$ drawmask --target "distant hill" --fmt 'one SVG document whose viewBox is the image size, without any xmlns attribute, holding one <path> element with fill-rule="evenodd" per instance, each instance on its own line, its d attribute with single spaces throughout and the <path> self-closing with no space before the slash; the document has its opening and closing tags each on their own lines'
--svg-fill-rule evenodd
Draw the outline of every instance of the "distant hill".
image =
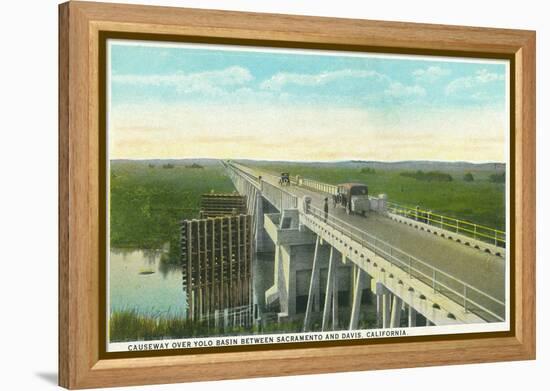
<svg viewBox="0 0 550 391">
<path fill-rule="evenodd" d="M 460 172 L 471 171 L 490 171 L 501 172 L 505 171 L 505 163 L 477 163 L 457 161 L 458 162 L 438 161 L 410 161 L 388 162 L 354 160 L 334 162 L 298 162 L 247 160 L 241 159 L 237 161 L 244 163 L 248 162 L 253 163 L 260 163 L 265 165 L 296 164 L 313 166 L 318 167 L 334 167 L 357 168 L 371 168 L 377 170 L 384 170 L 415 171 L 419 170 L 426 171 L 440 171 L 451 172 L 456 171 Z"/>
<path fill-rule="evenodd" d="M 477 163 L 457 161 L 458 162 L 436 161 L 412 161 L 390 162 L 358 161 L 350 161 L 349 163 L 358 165 L 361 167 L 368 167 L 376 169 L 395 170 L 412 170 L 433 171 L 437 170 L 446 171 L 468 171 L 485 170 L 504 171 L 505 169 L 505 163 Z"/>
<path fill-rule="evenodd" d="M 465 172 L 486 171 L 501 172 L 505 171 L 505 163 L 476 163 L 459 161 L 455 162 L 441 161 L 409 161 L 387 162 L 360 160 L 339 161 L 331 162 L 309 162 L 275 161 L 244 159 L 234 160 L 243 163 L 259 163 L 265 165 L 297 164 L 318 167 L 370 168 L 380 170 L 413 171 L 421 170 L 426 171 Z M 212 166 L 221 164 L 221 159 L 203 158 L 188 158 L 184 159 L 112 159 L 110 164 L 125 163 L 130 162 L 140 164 L 160 166 L 167 164 L 171 164 L 175 166 Z"/>
<path fill-rule="evenodd" d="M 111 159 L 111 164 L 124 163 L 129 163 L 160 166 L 164 165 L 169 164 L 176 166 L 188 166 L 192 168 L 197 168 L 207 166 L 220 165 L 221 163 L 220 159 L 202 158 L 190 158 L 188 159 Z"/>
</svg>

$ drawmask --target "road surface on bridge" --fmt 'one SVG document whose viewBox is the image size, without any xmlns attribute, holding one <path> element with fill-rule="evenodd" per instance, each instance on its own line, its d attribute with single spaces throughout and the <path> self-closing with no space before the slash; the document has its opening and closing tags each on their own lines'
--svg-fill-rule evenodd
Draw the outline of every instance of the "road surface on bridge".
<svg viewBox="0 0 550 391">
<path fill-rule="evenodd" d="M 366 217 L 358 215 L 348 215 L 343 207 L 337 205 L 334 209 L 330 195 L 294 185 L 286 186 L 279 186 L 279 177 L 271 173 L 240 165 L 241 169 L 246 170 L 248 174 L 257 178 L 260 174 L 263 180 L 288 192 L 298 197 L 309 196 L 312 200 L 312 205 L 323 210 L 325 196 L 328 197 L 329 214 L 336 217 L 357 228 L 362 230 L 419 259 L 433 267 L 441 270 L 461 280 L 501 301 L 505 302 L 505 260 L 501 257 L 486 253 L 475 248 L 447 239 L 432 234 L 393 220 L 381 214 L 374 212 L 369 213 Z M 503 307 L 494 303 L 485 303 L 490 310 L 504 317 Z"/>
</svg>

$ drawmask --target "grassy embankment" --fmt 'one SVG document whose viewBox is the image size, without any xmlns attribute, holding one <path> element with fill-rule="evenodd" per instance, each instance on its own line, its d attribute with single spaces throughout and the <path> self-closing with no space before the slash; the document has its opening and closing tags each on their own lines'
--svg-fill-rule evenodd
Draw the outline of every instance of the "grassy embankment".
<svg viewBox="0 0 550 391">
<path fill-rule="evenodd" d="M 260 327 L 256 326 L 249 328 L 236 327 L 226 330 L 210 326 L 205 323 L 199 323 L 189 322 L 182 318 L 154 316 L 150 314 L 143 314 L 133 310 L 126 310 L 113 313 L 110 319 L 110 342 L 120 342 L 180 338 L 191 338 L 196 337 L 242 335 L 256 334 L 297 333 L 301 332 L 303 327 L 303 320 L 298 320 L 294 322 L 278 323 L 274 322 Z M 359 329 L 367 329 L 376 327 L 376 315 L 371 313 L 359 322 Z M 311 324 L 311 330 L 321 330 L 321 321 L 318 319 Z M 349 316 L 349 312 L 341 311 L 341 315 Z M 405 320 L 402 326 L 407 326 Z"/>
<path fill-rule="evenodd" d="M 236 327 L 226 330 L 212 326 L 209 327 L 205 322 L 200 323 L 188 321 L 182 318 L 157 316 L 146 313 L 141 313 L 135 310 L 124 310 L 112 313 L 110 319 L 110 342 L 116 342 L 135 341 L 159 339 L 186 338 L 229 335 L 244 335 L 262 333 L 266 333 L 297 332 L 301 331 L 302 324 L 296 323 L 274 323 L 262 328 L 255 327 L 251 329 Z"/>
</svg>

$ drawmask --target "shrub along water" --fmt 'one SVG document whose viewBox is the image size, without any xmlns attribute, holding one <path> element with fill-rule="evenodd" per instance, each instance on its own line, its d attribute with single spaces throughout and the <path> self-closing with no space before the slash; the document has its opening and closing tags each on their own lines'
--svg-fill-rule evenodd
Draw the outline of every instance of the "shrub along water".
<svg viewBox="0 0 550 391">
<path fill-rule="evenodd" d="M 445 182 L 450 182 L 453 180 L 451 175 L 449 174 L 438 171 L 432 171 L 426 172 L 419 170 L 415 172 L 408 172 L 410 171 L 400 173 L 401 176 L 413 178 L 417 180 L 432 182 L 430 181 Z"/>
<path fill-rule="evenodd" d="M 258 327 L 235 327 L 225 330 L 219 327 L 210 326 L 205 322 L 193 322 L 177 316 L 168 316 L 164 314 L 157 314 L 145 313 L 130 309 L 111 311 L 109 326 L 110 342 L 144 341 L 147 340 L 184 338 L 217 336 L 244 335 L 277 332 L 300 332 L 302 324 L 297 322 L 280 323 L 274 323 L 262 328 Z"/>
</svg>

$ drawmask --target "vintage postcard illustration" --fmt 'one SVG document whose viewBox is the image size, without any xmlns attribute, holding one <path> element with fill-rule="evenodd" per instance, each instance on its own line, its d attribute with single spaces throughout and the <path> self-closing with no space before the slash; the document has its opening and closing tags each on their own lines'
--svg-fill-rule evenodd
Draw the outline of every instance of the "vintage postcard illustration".
<svg viewBox="0 0 550 391">
<path fill-rule="evenodd" d="M 510 330 L 510 196 L 510 63 L 506 60 L 260 47 L 109 39 L 107 43 L 107 253 L 106 351 L 140 352 L 158 350 L 301 343 L 503 331 Z"/>
</svg>

